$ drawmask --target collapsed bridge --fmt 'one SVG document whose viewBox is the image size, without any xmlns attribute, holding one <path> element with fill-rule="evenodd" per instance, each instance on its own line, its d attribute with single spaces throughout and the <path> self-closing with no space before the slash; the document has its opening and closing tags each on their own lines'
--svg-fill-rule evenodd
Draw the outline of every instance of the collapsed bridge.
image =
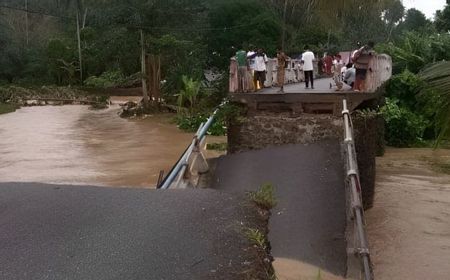
<svg viewBox="0 0 450 280">
<path fill-rule="evenodd" d="M 163 183 L 163 188 L 191 185 L 195 185 L 200 181 L 203 186 L 227 192 L 240 193 L 257 189 L 260 185 L 269 182 L 275 185 L 279 202 L 270 221 L 270 238 L 276 273 L 282 279 L 301 276 L 301 272 L 295 273 L 295 267 L 304 269 L 306 264 L 342 277 L 353 279 L 373 279 L 369 251 L 364 228 L 364 208 L 371 208 L 373 201 L 375 178 L 375 157 L 383 136 L 383 123 L 377 115 L 358 116 L 352 113 L 359 109 L 374 109 L 380 104 L 383 93 L 383 85 L 391 76 L 392 62 L 389 56 L 377 55 L 372 58 L 365 92 L 354 92 L 348 86 L 339 92 L 330 86 L 331 78 L 317 79 L 315 89 L 305 89 L 296 76 L 293 65 L 288 66 L 284 93 L 280 93 L 271 85 L 255 93 L 237 93 L 232 80 L 230 84 L 230 102 L 241 109 L 239 120 L 231 123 L 228 129 L 228 155 L 208 164 L 213 174 L 207 184 L 198 178 L 209 169 L 200 152 L 205 135 L 212 118 L 202 127 L 187 152 L 174 170 L 179 172 L 171 173 L 172 179 Z M 272 62 L 269 66 L 268 77 L 275 77 L 277 69 Z M 238 78 L 231 73 L 230 79 Z M 269 79 L 270 84 L 275 79 Z"/>
</svg>

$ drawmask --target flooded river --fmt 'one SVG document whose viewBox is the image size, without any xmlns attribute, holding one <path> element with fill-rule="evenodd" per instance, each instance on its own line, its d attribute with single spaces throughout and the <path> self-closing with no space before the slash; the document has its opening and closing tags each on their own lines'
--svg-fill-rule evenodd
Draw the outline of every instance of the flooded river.
<svg viewBox="0 0 450 280">
<path fill-rule="evenodd" d="M 375 278 L 381 280 L 404 279 L 413 280 L 436 279 L 450 279 L 450 223 L 450 176 L 435 168 L 441 163 L 450 163 L 450 150 L 414 149 L 396 149 L 390 148 L 384 157 L 377 159 L 377 183 L 374 209 L 367 211 L 368 234 L 372 252 L 372 259 L 374 263 Z"/>
<path fill-rule="evenodd" d="M 144 120 L 125 120 L 118 116 L 119 106 L 115 105 L 108 109 L 99 111 L 90 110 L 85 106 L 55 106 L 23 108 L 13 113 L 0 116 L 0 182 L 35 182 L 69 184 L 91 184 L 107 186 L 126 186 L 149 187 L 155 185 L 160 170 L 169 170 L 192 140 L 192 135 L 178 130 L 170 121 L 170 116 L 151 116 Z"/>
</svg>

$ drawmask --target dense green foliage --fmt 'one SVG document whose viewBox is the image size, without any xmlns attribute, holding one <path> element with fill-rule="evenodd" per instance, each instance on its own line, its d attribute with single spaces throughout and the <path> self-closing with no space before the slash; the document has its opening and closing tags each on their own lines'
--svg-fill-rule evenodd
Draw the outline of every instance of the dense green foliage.
<svg viewBox="0 0 450 280">
<path fill-rule="evenodd" d="M 24 12 L 22 1 L 3 0 L 0 17 L 0 84 L 43 85 L 81 85 L 98 88 L 139 86 L 141 78 L 146 78 L 141 72 L 141 50 L 161 61 L 160 73 L 162 97 L 167 103 L 179 105 L 178 125 L 193 131 L 221 101 L 226 94 L 228 61 L 238 48 L 263 47 L 271 57 L 282 42 L 288 55 L 297 56 L 307 44 L 318 53 L 355 48 L 356 42 L 372 40 L 378 42 L 378 51 L 390 54 L 394 62 L 394 77 L 387 86 L 389 101 L 383 111 L 388 124 L 389 143 L 396 145 L 413 145 L 416 140 L 442 138 L 448 134 L 448 98 L 447 77 L 437 77 L 436 69 L 427 72 L 428 66 L 439 61 L 448 61 L 450 56 L 450 5 L 437 12 L 434 22 L 415 9 L 405 10 L 401 0 L 304 0 L 112 0 L 28 0 L 29 13 Z M 205 81 L 204 69 L 210 69 L 219 75 L 219 80 Z M 223 130 L 225 121 L 217 126 L 217 131 Z M 77 26 L 81 30 L 78 43 Z"/>
<path fill-rule="evenodd" d="M 407 147 L 419 143 L 423 140 L 423 135 L 428 124 L 424 117 L 413 112 L 404 106 L 399 106 L 399 101 L 395 99 L 391 99 L 387 98 L 385 106 L 380 110 L 387 124 L 386 135 L 386 140 L 390 145 L 398 147 Z"/>
<path fill-rule="evenodd" d="M 450 60 L 450 33 L 440 34 L 433 28 L 405 32 L 393 42 L 378 46 L 379 51 L 390 54 L 394 62 L 394 75 L 387 85 L 387 95 L 390 99 L 387 105 L 382 109 L 387 125 L 387 143 L 395 146 L 412 146 L 426 140 L 443 140 L 449 137 L 450 111 L 450 90 L 448 84 L 450 65 L 446 62 Z"/>
<path fill-rule="evenodd" d="M 90 0 L 28 0 L 29 14 L 24 13 L 22 4 L 12 0 L 3 0 L 4 5 L 13 9 L 0 8 L 0 48 L 2 55 L 0 59 L 0 79 L 4 82 L 65 85 L 84 82 L 94 86 L 109 86 L 117 84 L 102 78 L 98 80 L 89 77 L 101 77 L 105 73 L 119 72 L 127 77 L 140 71 L 140 29 L 144 32 L 146 53 L 162 56 L 162 78 L 165 82 L 164 93 L 177 94 L 182 87 L 181 75 L 186 75 L 196 80 L 203 80 L 203 69 L 226 69 L 229 58 L 238 47 L 258 46 L 264 48 L 272 56 L 281 42 L 282 28 L 286 29 L 286 48 L 289 53 L 295 54 L 300 52 L 307 43 L 319 51 L 341 48 L 353 49 L 356 42 L 372 39 L 382 42 L 390 39 L 403 15 L 404 9 L 399 0 L 374 0 L 338 1 L 310 0 L 306 1 L 248 0 L 134 0 L 123 1 L 117 0 L 94 1 Z M 80 65 L 77 40 L 77 17 L 79 18 L 82 60 Z M 284 25 L 284 4 L 286 4 L 286 21 Z"/>
<path fill-rule="evenodd" d="M 17 108 L 18 107 L 13 104 L 1 104 L 0 102 L 0 114 L 4 114 L 14 112 Z"/>
</svg>

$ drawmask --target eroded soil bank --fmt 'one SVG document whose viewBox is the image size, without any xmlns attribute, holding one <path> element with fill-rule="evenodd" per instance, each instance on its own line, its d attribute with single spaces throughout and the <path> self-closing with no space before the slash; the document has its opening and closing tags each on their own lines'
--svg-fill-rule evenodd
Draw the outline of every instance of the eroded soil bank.
<svg viewBox="0 0 450 280">
<path fill-rule="evenodd" d="M 369 236 L 375 270 L 376 279 L 381 280 L 404 279 L 414 280 L 433 279 L 449 279 L 450 271 L 450 176 L 444 173 L 446 162 L 450 164 L 450 150 L 414 149 L 387 149 L 386 156 L 377 159 L 377 182 L 374 208 L 366 212 Z"/>
</svg>

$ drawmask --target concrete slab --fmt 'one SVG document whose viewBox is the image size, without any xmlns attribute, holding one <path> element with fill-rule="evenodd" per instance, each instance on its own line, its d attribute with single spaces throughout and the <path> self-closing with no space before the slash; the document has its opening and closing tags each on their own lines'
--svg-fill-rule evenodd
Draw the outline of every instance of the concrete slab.
<svg viewBox="0 0 450 280">
<path fill-rule="evenodd" d="M 346 264 L 347 260 L 345 235 L 346 223 L 344 173 L 339 141 L 327 141 L 308 145 L 295 145 L 276 147 L 227 156 L 218 160 L 214 184 L 215 189 L 239 193 L 258 189 L 261 184 L 271 182 L 276 188 L 276 194 L 279 202 L 270 220 L 270 232 L 269 237 L 272 247 L 272 253 L 276 261 L 281 259 L 299 263 L 312 265 L 318 269 L 342 276 L 346 274 Z"/>
<path fill-rule="evenodd" d="M 345 84 L 341 91 L 336 91 L 335 83 L 332 78 L 322 78 L 314 80 L 314 89 L 310 88 L 306 89 L 304 82 L 300 83 L 290 84 L 285 85 L 284 88 L 285 93 L 339 93 L 352 92 L 352 88 Z M 256 93 L 265 94 L 277 94 L 280 88 L 277 87 L 269 87 L 271 88 L 266 88 L 259 91 Z"/>
<path fill-rule="evenodd" d="M 252 93 L 231 93 L 230 97 L 232 101 L 246 105 L 250 112 L 267 111 L 275 110 L 276 114 L 282 111 L 288 111 L 295 115 L 298 114 L 326 114 L 341 115 L 342 111 L 342 100 L 347 98 L 349 110 L 353 111 L 364 102 L 374 100 L 381 96 L 381 92 L 357 92 L 353 91 L 346 85 L 342 91 L 337 91 L 329 88 L 331 79 L 326 78 L 317 80 L 315 89 L 305 89 L 304 83 L 285 85 L 285 93 L 279 93 L 277 87 L 268 88 Z"/>
</svg>

